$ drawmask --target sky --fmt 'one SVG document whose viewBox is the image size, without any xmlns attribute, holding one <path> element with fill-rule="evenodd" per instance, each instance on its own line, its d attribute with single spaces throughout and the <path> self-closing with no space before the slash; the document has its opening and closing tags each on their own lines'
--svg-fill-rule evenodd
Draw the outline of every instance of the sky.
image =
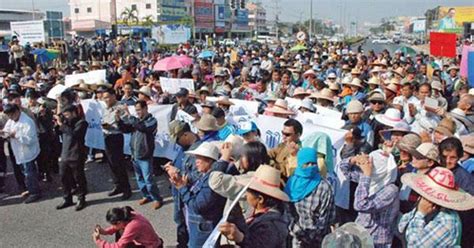
<svg viewBox="0 0 474 248">
<path fill-rule="evenodd" d="M 309 19 L 310 13 L 310 2 L 313 1 L 313 14 L 314 18 L 323 19 L 331 19 L 337 23 L 348 23 L 354 21 L 358 23 L 371 22 L 379 22 L 383 17 L 398 16 L 423 16 L 426 10 L 438 6 L 465 6 L 474 5 L 474 0 L 258 0 L 262 2 L 267 9 L 267 19 L 274 21 L 276 10 L 279 9 L 279 17 L 280 21 L 296 22 L 302 19 Z M 0 8 L 23 9 L 32 9 L 33 2 L 36 9 L 45 10 L 56 10 L 63 11 L 67 16 L 69 12 L 68 0 L 0 0 Z"/>
</svg>

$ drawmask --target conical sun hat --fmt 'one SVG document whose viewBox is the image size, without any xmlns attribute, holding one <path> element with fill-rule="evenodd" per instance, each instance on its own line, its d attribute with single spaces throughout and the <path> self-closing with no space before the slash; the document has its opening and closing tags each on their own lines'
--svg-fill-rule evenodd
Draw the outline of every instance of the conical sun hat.
<svg viewBox="0 0 474 248">
<path fill-rule="evenodd" d="M 238 183 L 242 185 L 246 185 L 250 183 L 249 188 L 282 201 L 287 202 L 290 200 L 287 194 L 281 190 L 281 174 L 280 170 L 278 170 L 268 165 L 260 165 L 257 169 L 252 177 L 244 177 L 237 180 Z"/>
</svg>

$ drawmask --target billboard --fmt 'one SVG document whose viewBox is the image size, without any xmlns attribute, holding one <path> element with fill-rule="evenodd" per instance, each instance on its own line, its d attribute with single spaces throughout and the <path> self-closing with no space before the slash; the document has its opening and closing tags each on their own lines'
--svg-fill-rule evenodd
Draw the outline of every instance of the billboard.
<svg viewBox="0 0 474 248">
<path fill-rule="evenodd" d="M 214 26 L 214 18 L 213 3 L 200 1 L 196 1 L 194 5 L 195 17 L 196 24 L 195 25 L 197 29 L 210 29 L 211 33 Z"/>
<path fill-rule="evenodd" d="M 238 11 L 237 9 L 237 14 L 234 27 L 235 27 L 240 30 L 249 30 L 249 26 L 248 25 L 249 21 L 248 14 L 249 14 L 247 9 L 239 9 Z"/>
<path fill-rule="evenodd" d="M 438 30 L 459 32 L 460 29 L 462 33 L 462 27 L 465 22 L 474 22 L 474 6 L 451 6 L 449 7 L 439 7 L 438 14 Z"/>
<path fill-rule="evenodd" d="M 186 7 L 177 6 L 169 5 L 162 5 L 161 8 L 161 13 L 160 17 L 162 21 L 175 21 L 179 20 L 185 16 L 189 15 L 188 14 Z"/>
<path fill-rule="evenodd" d="M 37 21 L 28 21 L 14 22 L 10 22 L 10 27 L 12 36 L 17 36 L 21 45 L 24 45 L 29 42 L 30 44 L 38 42 L 45 42 L 45 33 L 44 24 L 42 20 Z"/>
<path fill-rule="evenodd" d="M 426 20 L 416 20 L 412 22 L 413 24 L 413 32 L 417 33 L 418 32 L 425 32 L 426 26 Z"/>
<path fill-rule="evenodd" d="M 225 6 L 223 5 L 216 5 L 215 8 L 215 26 L 218 27 L 225 27 L 225 19 L 226 21 L 225 14 Z"/>
<path fill-rule="evenodd" d="M 159 25 L 161 26 L 156 26 L 152 28 L 152 38 L 156 39 L 160 44 L 179 44 L 187 42 L 190 39 L 191 35 L 191 29 L 188 27 L 184 25 Z"/>
</svg>

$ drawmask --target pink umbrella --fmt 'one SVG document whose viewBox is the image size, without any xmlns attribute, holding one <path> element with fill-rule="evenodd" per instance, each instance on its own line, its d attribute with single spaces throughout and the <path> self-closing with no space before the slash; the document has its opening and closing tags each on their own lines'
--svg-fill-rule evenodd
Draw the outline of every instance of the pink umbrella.
<svg viewBox="0 0 474 248">
<path fill-rule="evenodd" d="M 186 56 L 171 56 L 157 61 L 153 68 L 154 70 L 159 71 L 166 71 L 183 68 L 192 64 L 192 59 Z"/>
</svg>

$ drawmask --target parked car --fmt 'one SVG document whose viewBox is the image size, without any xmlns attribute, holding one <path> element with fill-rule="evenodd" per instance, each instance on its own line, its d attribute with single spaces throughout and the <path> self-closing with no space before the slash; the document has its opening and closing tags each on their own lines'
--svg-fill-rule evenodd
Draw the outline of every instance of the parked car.
<svg viewBox="0 0 474 248">
<path fill-rule="evenodd" d="M 380 37 L 382 38 L 372 40 L 372 44 L 392 44 L 393 42 L 393 40 L 391 39 L 389 39 L 385 37 Z"/>
</svg>

